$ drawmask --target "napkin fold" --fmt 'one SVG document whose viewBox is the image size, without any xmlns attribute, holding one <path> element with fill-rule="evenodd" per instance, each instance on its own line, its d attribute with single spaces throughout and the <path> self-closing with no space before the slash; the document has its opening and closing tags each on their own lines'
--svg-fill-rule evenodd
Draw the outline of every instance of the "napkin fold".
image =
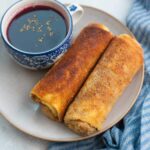
<svg viewBox="0 0 150 150">
<path fill-rule="evenodd" d="M 135 0 L 133 4 L 133 6 L 127 18 L 127 25 L 128 27 L 133 33 L 137 39 L 141 44 L 144 50 L 145 68 L 145 75 L 144 82 L 140 95 L 137 100 L 130 112 L 125 116 L 123 120 L 113 127 L 101 135 L 95 137 L 90 139 L 78 142 L 64 143 L 58 143 L 50 142 L 49 145 L 49 150 L 141 150 L 150 150 L 150 0 Z"/>
</svg>

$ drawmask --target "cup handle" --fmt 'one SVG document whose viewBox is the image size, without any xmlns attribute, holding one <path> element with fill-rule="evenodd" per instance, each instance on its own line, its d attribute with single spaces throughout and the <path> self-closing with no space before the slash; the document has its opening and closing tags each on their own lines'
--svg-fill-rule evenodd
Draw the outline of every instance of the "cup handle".
<svg viewBox="0 0 150 150">
<path fill-rule="evenodd" d="M 68 5 L 67 8 L 69 11 L 73 19 L 73 25 L 77 24 L 81 18 L 84 12 L 83 8 L 78 4 L 73 4 L 75 3 Z"/>
</svg>

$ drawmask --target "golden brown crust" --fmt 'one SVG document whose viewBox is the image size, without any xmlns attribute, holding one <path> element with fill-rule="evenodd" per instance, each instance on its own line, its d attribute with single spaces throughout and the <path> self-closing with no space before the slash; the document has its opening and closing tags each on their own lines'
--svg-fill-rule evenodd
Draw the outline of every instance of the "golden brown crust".
<svg viewBox="0 0 150 150">
<path fill-rule="evenodd" d="M 44 114 L 49 118 L 53 120 L 56 120 L 57 122 L 58 118 L 57 111 L 56 113 L 54 108 L 51 108 L 51 109 L 45 105 L 41 104 L 41 109 Z M 52 112 L 52 110 L 53 110 L 53 111 Z"/>
<path fill-rule="evenodd" d="M 142 50 L 140 46 L 134 39 L 127 35 L 121 35 L 114 38 L 109 45 L 101 59 L 99 61 L 94 69 L 86 81 L 78 94 L 71 105 L 69 107 L 66 113 L 64 121 L 71 129 L 76 131 L 75 127 L 68 125 L 73 121 L 77 125 L 75 122 L 79 120 L 86 123 L 90 125 L 92 129 L 95 128 L 99 131 L 102 127 L 102 125 L 117 99 L 128 85 L 136 73 L 140 68 L 142 66 L 143 62 Z M 82 134 L 87 135 L 90 133 L 87 131 L 82 129 Z"/>
<path fill-rule="evenodd" d="M 78 134 L 82 135 L 83 136 L 89 135 L 93 133 L 97 132 L 97 129 L 93 127 L 86 122 L 81 121 L 77 120 L 73 120 L 71 121 L 70 122 L 69 120 L 68 125 L 66 121 L 67 126 L 71 129 L 74 129 L 72 130 Z"/>
<path fill-rule="evenodd" d="M 57 112 L 57 117 L 59 121 L 62 121 L 63 119 L 64 114 L 67 107 L 69 105 L 73 98 L 80 88 L 82 84 L 85 80 L 90 71 L 94 66 L 100 56 L 112 38 L 113 37 L 112 33 L 108 32 L 106 27 L 102 25 L 97 24 L 93 24 L 84 28 L 81 32 L 77 38 L 74 43 L 68 51 L 59 61 L 59 62 L 54 65 L 40 82 L 38 82 L 32 90 L 31 92 L 32 98 L 45 105 L 50 109 L 53 108 L 53 110 L 49 113 L 53 112 Z"/>
</svg>

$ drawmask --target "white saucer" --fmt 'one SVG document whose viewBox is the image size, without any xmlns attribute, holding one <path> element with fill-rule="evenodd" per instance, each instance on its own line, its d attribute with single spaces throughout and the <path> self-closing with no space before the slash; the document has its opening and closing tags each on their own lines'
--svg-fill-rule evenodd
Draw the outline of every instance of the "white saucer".
<svg viewBox="0 0 150 150">
<path fill-rule="evenodd" d="M 54 122 L 47 118 L 41 113 L 38 105 L 32 101 L 29 97 L 29 93 L 32 88 L 39 79 L 44 75 L 46 71 L 37 72 L 33 71 L 27 70 L 21 67 L 12 60 L 7 53 L 2 43 L 0 45 L 0 111 L 7 120 L 16 127 L 21 130 L 33 136 L 48 140 L 55 141 L 73 141 L 82 140 L 96 135 L 101 133 L 111 127 L 124 117 L 131 108 L 135 102 L 140 91 L 142 86 L 144 75 L 144 67 L 141 68 L 134 78 L 134 79 L 123 94 L 118 100 L 113 109 L 109 115 L 103 126 L 103 129 L 99 133 L 90 136 L 84 137 L 79 136 L 71 131 L 61 123 Z M 83 6 L 85 12 L 83 17 L 79 23 L 75 26 L 74 31 L 74 37 L 78 34 L 83 27 L 90 23 L 94 22 L 98 22 L 103 24 L 107 26 L 114 34 L 118 34 L 125 33 L 132 35 L 130 31 L 122 24 L 116 19 L 110 15 L 100 10 L 91 7 Z"/>
</svg>

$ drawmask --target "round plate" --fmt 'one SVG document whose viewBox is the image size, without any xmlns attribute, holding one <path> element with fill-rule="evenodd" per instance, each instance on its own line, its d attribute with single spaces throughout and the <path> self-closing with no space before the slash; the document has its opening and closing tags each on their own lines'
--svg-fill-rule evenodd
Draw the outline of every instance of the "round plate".
<svg viewBox="0 0 150 150">
<path fill-rule="evenodd" d="M 118 100 L 106 120 L 101 131 L 97 133 L 90 136 L 82 137 L 74 133 L 66 127 L 63 123 L 59 123 L 51 120 L 44 116 L 39 109 L 39 105 L 35 103 L 30 99 L 29 95 L 30 91 L 35 84 L 42 78 L 46 71 L 33 71 L 27 70 L 23 68 L 18 65 L 10 58 L 1 42 L 0 53 L 0 111 L 9 122 L 19 129 L 33 136 L 48 140 L 55 141 L 76 141 L 86 139 L 90 137 L 94 136 L 103 132 L 111 127 L 123 118 L 131 108 L 136 100 L 141 88 L 143 82 L 144 72 L 143 66 L 140 70 L 136 75 L 131 83 L 120 98 Z M 100 10 L 91 7 L 83 6 L 85 12 L 82 18 L 78 24 L 74 28 L 74 38 L 80 31 L 80 30 L 90 23 L 94 22 L 101 23 L 107 26 L 113 33 L 117 35 L 122 33 L 126 33 L 132 35 L 130 31 L 122 24 L 116 19 L 110 15 Z"/>
</svg>

